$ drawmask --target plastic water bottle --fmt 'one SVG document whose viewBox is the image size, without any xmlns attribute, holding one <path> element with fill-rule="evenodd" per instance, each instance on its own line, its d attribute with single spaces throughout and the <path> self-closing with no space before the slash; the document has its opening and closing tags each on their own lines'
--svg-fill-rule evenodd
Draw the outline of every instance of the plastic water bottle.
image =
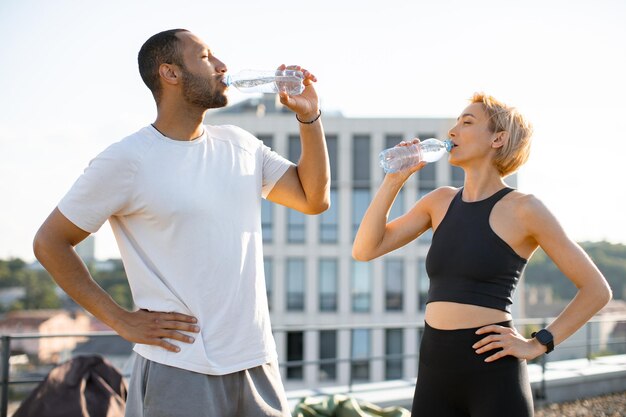
<svg viewBox="0 0 626 417">
<path fill-rule="evenodd" d="M 421 161 L 432 162 L 439 160 L 441 157 L 452 149 L 453 144 L 450 140 L 442 141 L 434 138 L 430 138 L 408 146 L 398 146 L 382 151 L 379 156 L 380 164 L 386 173 L 393 173 L 401 171 L 416 165 Z"/>
<path fill-rule="evenodd" d="M 226 75 L 221 81 L 228 86 L 234 86 L 243 93 L 278 93 L 283 91 L 292 96 L 301 94 L 304 89 L 303 81 L 304 77 L 302 71 L 285 69 L 286 70 L 245 70 L 233 75 Z"/>
</svg>

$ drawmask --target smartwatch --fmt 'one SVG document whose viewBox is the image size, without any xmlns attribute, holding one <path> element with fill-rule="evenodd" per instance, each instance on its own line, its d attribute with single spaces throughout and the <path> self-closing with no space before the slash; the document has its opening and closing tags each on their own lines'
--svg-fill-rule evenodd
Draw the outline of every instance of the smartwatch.
<svg viewBox="0 0 626 417">
<path fill-rule="evenodd" d="M 547 347 L 546 355 L 554 350 L 554 346 L 553 335 L 546 329 L 542 329 L 537 332 L 532 332 L 531 337 L 535 338 L 543 345 Z"/>
</svg>

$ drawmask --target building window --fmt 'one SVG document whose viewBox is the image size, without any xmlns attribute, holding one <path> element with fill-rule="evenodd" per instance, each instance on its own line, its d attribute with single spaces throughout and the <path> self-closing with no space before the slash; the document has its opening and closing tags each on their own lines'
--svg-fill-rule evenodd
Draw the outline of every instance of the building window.
<svg viewBox="0 0 626 417">
<path fill-rule="evenodd" d="M 385 329 L 385 350 L 387 358 L 385 362 L 385 379 L 389 380 L 392 379 L 399 379 L 403 378 L 403 359 L 401 356 L 403 353 L 403 329 Z"/>
<path fill-rule="evenodd" d="M 418 307 L 420 311 L 424 311 L 426 306 L 426 302 L 428 294 L 429 284 L 429 279 L 427 273 L 424 259 L 418 260 Z"/>
<path fill-rule="evenodd" d="M 371 140 L 369 135 L 354 135 L 353 140 L 352 177 L 354 189 L 353 194 L 352 220 L 353 224 L 353 239 L 355 235 L 362 218 L 370 202 L 370 161 L 371 155 L 370 144 Z"/>
<path fill-rule="evenodd" d="M 386 149 L 394 147 L 404 140 L 404 138 L 402 134 L 388 134 L 386 135 L 385 136 L 385 143 L 384 148 Z"/>
<path fill-rule="evenodd" d="M 339 159 L 338 144 L 338 136 L 335 134 L 326 134 L 326 143 L 329 156 L 330 171 L 331 177 L 331 187 L 337 187 L 338 181 L 338 163 Z"/>
<path fill-rule="evenodd" d="M 430 163 L 418 172 L 418 198 L 422 198 L 422 197 L 435 189 L 437 185 L 436 180 L 436 164 Z M 418 137 L 423 140 L 436 137 L 436 134 L 432 133 L 418 133 Z"/>
<path fill-rule="evenodd" d="M 336 259 L 321 259 L 319 262 L 319 311 L 326 312 L 330 312 L 337 311 L 337 287 L 338 263 Z"/>
<path fill-rule="evenodd" d="M 296 210 L 288 209 L 287 212 L 287 241 L 290 243 L 304 243 L 306 238 L 306 216 L 302 213 Z M 297 164 L 301 155 L 301 143 L 299 135 L 288 135 L 288 159 Z"/>
<path fill-rule="evenodd" d="M 352 312 L 369 312 L 371 308 L 371 288 L 372 286 L 370 272 L 370 263 L 354 261 L 352 263 Z"/>
<path fill-rule="evenodd" d="M 288 135 L 288 159 L 292 162 L 296 164 L 298 163 L 301 155 L 301 140 L 299 135 Z"/>
<path fill-rule="evenodd" d="M 422 198 L 427 194 L 435 189 L 437 185 L 436 182 L 436 164 L 430 163 L 421 169 L 418 173 L 418 198 Z"/>
<path fill-rule="evenodd" d="M 404 206 L 404 188 L 401 188 L 393 204 L 389 213 L 389 218 L 386 220 L 390 221 L 401 216 L 403 214 Z M 389 134 L 385 136 L 385 149 L 392 148 L 405 139 L 401 134 Z"/>
<path fill-rule="evenodd" d="M 330 192 L 331 206 L 320 215 L 319 230 L 319 237 L 320 243 L 338 243 L 338 218 L 339 214 L 338 195 L 337 189 L 331 188 Z"/>
<path fill-rule="evenodd" d="M 274 238 L 273 233 L 273 203 L 264 199 L 262 201 L 262 208 L 261 212 L 262 222 L 262 239 L 263 243 L 272 243 Z M 271 148 L 273 147 L 273 136 L 270 134 L 257 134 L 257 138 L 261 140 L 265 145 Z"/>
<path fill-rule="evenodd" d="M 272 258 L 265 257 L 264 260 L 264 271 L 266 290 L 268 305 L 268 309 L 271 310 L 272 308 L 272 304 L 273 282 L 273 262 Z"/>
<path fill-rule="evenodd" d="M 303 341 L 304 337 L 304 332 L 287 332 L 287 362 L 299 362 L 303 361 L 304 355 L 304 345 Z M 295 365 L 287 365 L 286 372 L 287 379 L 292 380 L 303 380 L 303 364 L 297 364 Z"/>
<path fill-rule="evenodd" d="M 356 380 L 369 380 L 370 376 L 370 370 L 369 368 L 371 351 L 370 340 L 370 329 L 353 329 L 352 331 L 351 368 L 352 378 Z"/>
<path fill-rule="evenodd" d="M 433 232 L 432 228 L 430 228 L 425 231 L 424 231 L 422 235 L 419 236 L 419 240 L 421 243 L 428 244 L 428 245 L 432 242 Z"/>
<path fill-rule="evenodd" d="M 353 224 L 352 231 L 353 234 L 352 239 L 355 237 L 363 217 L 369 205 L 370 201 L 370 188 L 362 188 L 353 190 L 352 207 L 352 220 Z"/>
<path fill-rule="evenodd" d="M 353 138 L 353 157 L 352 161 L 353 175 L 353 183 L 355 187 L 369 187 L 370 183 L 370 163 L 371 155 L 370 144 L 371 140 L 369 135 L 355 135 Z"/>
<path fill-rule="evenodd" d="M 257 134 L 256 137 L 260 140 L 267 146 L 271 148 L 273 148 L 273 135 L 271 134 L 264 134 L 260 133 L 262 134 Z"/>
<path fill-rule="evenodd" d="M 404 263 L 402 259 L 386 259 L 384 263 L 385 285 L 385 305 L 386 311 L 402 311 L 403 307 L 403 296 L 404 290 L 403 286 L 404 282 Z"/>
<path fill-rule="evenodd" d="M 398 193 L 396 198 L 392 206 L 389 214 L 388 221 L 394 220 L 404 214 L 404 187 Z M 385 137 L 385 149 L 391 148 L 395 146 L 399 143 L 404 140 L 403 136 L 400 134 L 387 134 Z"/>
<path fill-rule="evenodd" d="M 338 190 L 338 177 L 338 138 L 336 134 L 326 135 L 326 142 L 329 155 L 331 182 L 330 196 L 331 202 L 331 206 L 319 216 L 319 243 L 338 243 L 338 233 L 339 229 L 338 224 L 339 211 Z"/>
<path fill-rule="evenodd" d="M 287 260 L 287 311 L 304 311 L 304 301 L 305 297 L 304 293 L 305 285 L 305 263 L 304 259 L 298 259 L 292 258 Z"/>
<path fill-rule="evenodd" d="M 404 214 L 404 189 L 400 189 L 393 203 L 389 214 L 388 221 L 396 219 Z"/>
<path fill-rule="evenodd" d="M 263 243 L 269 243 L 273 242 L 273 203 L 265 199 L 262 199 L 261 219 L 262 225 L 262 239 Z"/>
<path fill-rule="evenodd" d="M 462 187 L 464 184 L 464 172 L 462 168 L 456 166 L 450 165 L 451 173 L 451 185 L 454 187 Z"/>
<path fill-rule="evenodd" d="M 436 163 L 430 163 L 418 172 L 418 198 L 422 198 L 427 194 L 436 189 L 437 185 L 436 174 Z M 432 240 L 432 229 L 428 229 L 419 237 L 419 241 L 429 245 Z M 430 134 L 426 134 L 422 137 L 427 138 L 433 137 L 436 135 Z"/>
<path fill-rule="evenodd" d="M 306 219 L 305 214 L 292 209 L 287 209 L 287 218 L 288 222 L 287 231 L 287 239 L 289 243 L 304 243 L 306 238 Z"/>
<path fill-rule="evenodd" d="M 322 330 L 319 334 L 319 357 L 321 361 L 330 360 L 337 360 L 337 331 L 333 330 Z M 320 381 L 336 380 L 336 372 L 337 366 L 336 362 L 329 362 L 319 364 L 319 377 Z"/>
</svg>

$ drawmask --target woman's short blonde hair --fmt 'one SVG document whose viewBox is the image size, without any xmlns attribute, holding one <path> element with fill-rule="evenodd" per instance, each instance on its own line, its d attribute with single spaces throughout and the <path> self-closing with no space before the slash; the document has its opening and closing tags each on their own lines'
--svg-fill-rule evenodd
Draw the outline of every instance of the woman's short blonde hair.
<svg viewBox="0 0 626 417">
<path fill-rule="evenodd" d="M 491 96 L 483 93 L 475 93 L 471 99 L 471 103 L 481 103 L 489 118 L 489 127 L 491 131 L 495 133 L 504 131 L 507 132 L 509 137 L 504 146 L 498 148 L 494 161 L 495 166 L 502 177 L 508 176 L 513 173 L 528 160 L 533 130 L 532 126 L 514 107 L 510 107 Z"/>
</svg>

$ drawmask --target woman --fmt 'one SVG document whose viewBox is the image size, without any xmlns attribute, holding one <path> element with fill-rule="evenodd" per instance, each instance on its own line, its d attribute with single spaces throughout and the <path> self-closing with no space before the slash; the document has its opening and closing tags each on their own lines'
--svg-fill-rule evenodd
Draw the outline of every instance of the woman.
<svg viewBox="0 0 626 417">
<path fill-rule="evenodd" d="M 410 176 L 424 166 L 423 162 L 412 168 L 387 175 L 365 214 L 353 246 L 353 258 L 363 261 L 374 259 L 405 245 L 432 227 L 434 232 L 426 263 L 430 284 L 425 314 L 425 330 L 421 341 L 419 371 L 411 416 L 444 417 L 525 417 L 533 415 L 532 397 L 525 362 L 550 351 L 581 327 L 611 299 L 611 291 L 603 276 L 578 245 L 568 237 L 552 214 L 536 197 L 519 192 L 506 186 L 504 178 L 517 170 L 528 158 L 532 128 L 521 114 L 490 96 L 476 93 L 448 134 L 454 145 L 449 157 L 450 164 L 463 168 L 465 175 L 463 188 L 441 187 L 421 198 L 408 213 L 387 224 L 387 217 L 396 195 Z M 511 308 L 513 293 L 528 259 L 540 246 L 579 290 L 572 301 L 553 322 L 529 339 L 518 333 L 512 323 Z M 407 146 L 412 143 L 401 142 L 398 146 Z"/>
</svg>

